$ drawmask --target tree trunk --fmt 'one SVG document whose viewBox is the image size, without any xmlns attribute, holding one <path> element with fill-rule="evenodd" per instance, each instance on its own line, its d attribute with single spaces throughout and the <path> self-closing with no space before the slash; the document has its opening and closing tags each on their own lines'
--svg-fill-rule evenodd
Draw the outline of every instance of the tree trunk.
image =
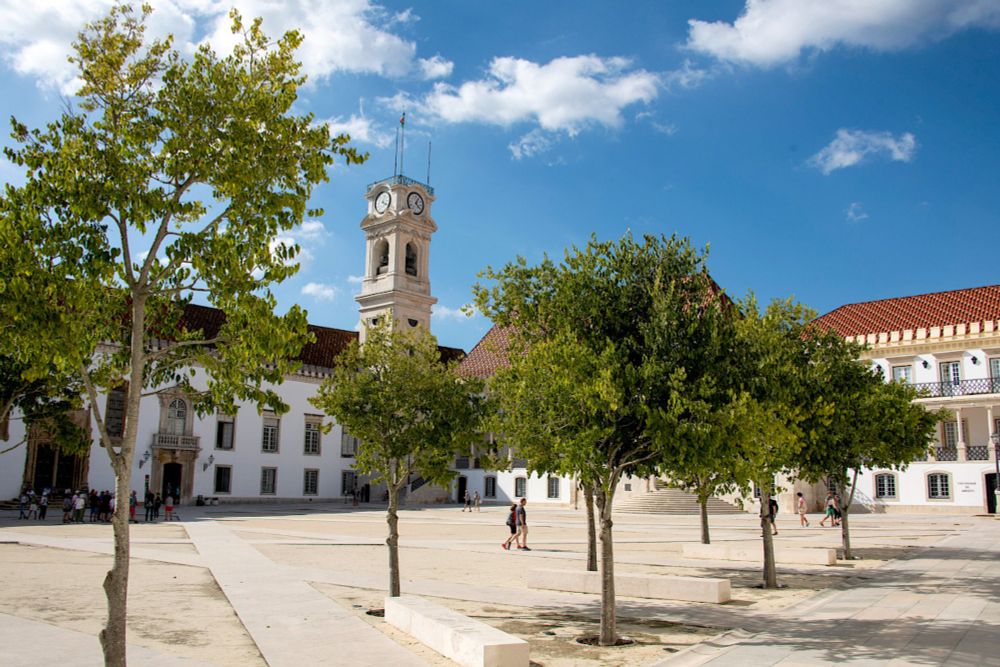
<svg viewBox="0 0 1000 667">
<path fill-rule="evenodd" d="M 761 490 L 761 499 L 760 522 L 762 531 L 763 549 L 763 580 L 765 588 L 778 588 L 774 555 L 774 549 L 769 507 L 770 503 L 770 494 L 761 483 L 757 485 Z"/>
<path fill-rule="evenodd" d="M 594 490 L 592 485 L 584 484 L 584 491 L 587 516 L 588 549 L 587 564 L 587 571 L 598 571 L 597 550 L 597 540 L 595 520 L 594 497 Z"/>
<path fill-rule="evenodd" d="M 114 544 L 114 556 L 112 568 L 107 573 L 103 583 L 108 605 L 108 616 L 106 626 L 100 633 L 99 638 L 103 650 L 106 667 L 126 667 L 126 625 L 128 584 L 130 560 L 129 517 L 129 508 L 130 482 L 128 469 L 120 464 L 113 464 L 116 478 L 115 507 L 112 517 Z"/>
<path fill-rule="evenodd" d="M 707 503 L 709 498 L 699 495 L 700 514 L 701 524 L 701 544 L 710 544 L 710 538 Z"/>
<path fill-rule="evenodd" d="M 389 485 L 389 505 L 387 515 L 387 521 L 389 529 L 389 535 L 386 543 L 389 550 L 389 597 L 400 597 L 400 583 L 398 541 L 398 514 L 397 516 L 399 487 L 395 485 Z"/>
<path fill-rule="evenodd" d="M 848 521 L 849 509 L 852 503 L 855 490 L 858 472 L 855 470 L 853 475 L 851 492 L 841 510 L 842 515 L 841 519 L 842 539 L 845 560 L 852 560 L 853 558 L 851 547 Z"/>
<path fill-rule="evenodd" d="M 601 592 L 601 601 L 602 605 L 599 644 L 603 646 L 615 645 L 617 641 L 614 569 L 612 529 L 613 528 L 612 513 L 613 492 L 605 494 L 604 489 L 598 489 L 596 498 L 600 516 L 601 561 L 600 566 L 602 587 Z"/>
</svg>

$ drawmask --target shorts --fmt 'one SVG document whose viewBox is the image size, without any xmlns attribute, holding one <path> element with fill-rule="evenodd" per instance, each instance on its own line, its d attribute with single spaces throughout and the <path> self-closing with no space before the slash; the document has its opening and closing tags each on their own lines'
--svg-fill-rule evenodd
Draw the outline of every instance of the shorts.
<svg viewBox="0 0 1000 667">
<path fill-rule="evenodd" d="M 514 525 L 509 525 L 510 531 L 510 532 L 512 535 L 516 534 L 517 530 L 516 526 Z"/>
<path fill-rule="evenodd" d="M 826 516 L 830 517 L 834 517 L 836 514 L 836 510 L 832 507 L 827 507 L 826 510 Z"/>
</svg>

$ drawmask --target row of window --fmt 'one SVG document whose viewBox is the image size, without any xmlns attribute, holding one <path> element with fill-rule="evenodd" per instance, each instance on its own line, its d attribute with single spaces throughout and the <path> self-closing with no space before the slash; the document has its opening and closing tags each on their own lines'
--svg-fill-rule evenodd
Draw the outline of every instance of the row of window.
<svg viewBox="0 0 1000 667">
<path fill-rule="evenodd" d="M 961 362 L 957 361 L 943 361 L 938 363 L 940 382 L 944 383 L 957 384 L 961 383 Z M 910 364 L 906 365 L 892 366 L 891 373 L 893 381 L 908 383 L 912 383 L 913 377 L 913 368 Z M 990 377 L 995 378 L 1000 378 L 1000 357 L 989 358 Z M 925 368 L 929 366 L 925 361 Z"/>
<path fill-rule="evenodd" d="M 926 494 L 928 500 L 948 500 L 952 498 L 952 492 L 951 475 L 947 473 L 931 473 L 926 476 Z M 892 473 L 880 473 L 875 475 L 875 498 L 885 500 L 898 500 L 897 475 Z"/>
<path fill-rule="evenodd" d="M 230 494 L 232 490 L 233 473 L 230 465 L 215 465 L 214 494 Z M 259 491 L 260 495 L 276 495 L 278 467 L 261 467 Z M 320 469 L 304 469 L 302 481 L 302 495 L 307 496 L 318 495 Z M 342 478 L 341 493 L 346 496 L 355 489 L 356 477 L 354 471 L 342 471 Z"/>
<path fill-rule="evenodd" d="M 550 476 L 547 479 L 547 499 L 558 499 L 560 496 L 560 477 Z M 524 477 L 517 477 L 514 481 L 514 497 L 519 498 L 526 497 L 526 491 L 527 479 Z M 493 481 L 495 485 L 495 478 L 487 477 L 487 489 L 489 489 L 489 481 Z M 493 497 L 486 493 L 487 497 Z M 494 487 L 494 497 L 495 495 L 495 486 Z"/>
</svg>

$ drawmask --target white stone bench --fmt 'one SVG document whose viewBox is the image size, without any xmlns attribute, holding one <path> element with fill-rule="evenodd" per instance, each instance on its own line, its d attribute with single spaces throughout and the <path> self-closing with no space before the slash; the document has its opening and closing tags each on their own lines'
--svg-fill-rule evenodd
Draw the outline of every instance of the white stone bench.
<svg viewBox="0 0 1000 667">
<path fill-rule="evenodd" d="M 729 579 L 660 575 L 628 574 L 615 573 L 615 592 L 621 596 L 713 603 L 723 603 L 731 600 L 731 588 Z M 601 582 L 600 573 L 583 570 L 568 571 L 558 570 L 531 570 L 527 572 L 528 587 L 544 589 L 595 594 L 601 594 Z"/>
<path fill-rule="evenodd" d="M 529 644 L 523 640 L 503 632 L 491 626 L 467 617 L 443 606 L 415 596 L 405 596 L 385 598 L 385 620 L 439 653 L 462 665 L 470 667 L 529 667 Z"/>
<path fill-rule="evenodd" d="M 744 561 L 763 563 L 763 545 L 759 543 L 692 544 L 688 543 L 682 545 L 682 557 L 687 558 Z M 836 550 L 827 548 L 791 547 L 775 544 L 774 549 L 776 563 L 791 564 L 836 565 Z"/>
</svg>

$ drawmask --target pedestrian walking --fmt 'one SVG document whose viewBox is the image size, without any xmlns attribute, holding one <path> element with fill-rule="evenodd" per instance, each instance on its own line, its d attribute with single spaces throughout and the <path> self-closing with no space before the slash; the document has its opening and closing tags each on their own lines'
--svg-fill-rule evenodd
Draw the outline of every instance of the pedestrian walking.
<svg viewBox="0 0 1000 667">
<path fill-rule="evenodd" d="M 467 489 L 464 494 L 464 505 L 462 509 L 464 513 L 467 509 L 471 514 L 472 508 L 472 498 L 470 493 Z"/>
<path fill-rule="evenodd" d="M 506 523 L 510 531 L 510 535 L 501 545 L 503 549 L 508 550 L 510 549 L 511 543 L 515 541 L 517 536 L 517 504 L 512 504 L 508 512 Z"/>
<path fill-rule="evenodd" d="M 776 516 L 778 512 L 778 501 L 772 496 L 770 496 L 768 506 L 768 515 L 772 531 L 772 535 L 777 535 L 778 531 L 776 527 Z"/>
<path fill-rule="evenodd" d="M 807 504 L 802 493 L 798 491 L 797 496 L 797 509 L 800 520 L 800 527 L 809 527 L 809 522 L 807 516 L 806 518 L 807 508 Z"/>
<path fill-rule="evenodd" d="M 480 495 L 477 490 L 474 494 L 473 500 L 475 511 L 478 512 L 480 511 L 480 507 L 481 499 Z"/>
<path fill-rule="evenodd" d="M 842 509 L 841 511 L 842 503 L 841 497 L 838 493 L 834 493 L 834 526 L 839 526 L 842 521 Z"/>
<path fill-rule="evenodd" d="M 825 514 L 823 519 L 819 523 L 820 526 L 824 526 L 828 518 L 831 522 L 831 528 L 835 523 L 836 519 L 835 512 L 835 506 L 836 502 L 832 491 L 828 491 L 827 497 L 825 503 Z"/>
<path fill-rule="evenodd" d="M 37 498 L 34 493 L 29 493 L 29 499 L 28 514 L 27 518 L 37 520 L 38 516 L 38 502 Z"/>
<path fill-rule="evenodd" d="M 64 494 L 62 506 L 63 512 L 63 517 L 62 521 L 64 524 L 70 522 L 72 518 L 73 506 L 73 497 L 69 489 L 67 489 Z"/>
<path fill-rule="evenodd" d="M 18 519 L 21 520 L 27 520 L 28 516 L 28 504 L 29 500 L 26 493 L 22 493 L 19 498 L 18 503 L 19 514 Z"/>
<path fill-rule="evenodd" d="M 129 499 L 129 520 L 131 524 L 136 522 L 137 496 L 136 491 L 132 490 Z"/>
<path fill-rule="evenodd" d="M 521 498 L 520 503 L 517 507 L 517 535 L 519 544 L 518 549 L 528 551 L 532 550 L 527 545 L 528 526 L 526 516 L 526 498 Z"/>
<path fill-rule="evenodd" d="M 160 511 L 163 502 L 161 497 L 159 493 L 157 493 L 154 498 L 153 505 L 153 515 L 154 521 L 159 519 Z"/>
<path fill-rule="evenodd" d="M 42 495 L 39 500 L 38 513 L 38 520 L 45 521 L 47 516 L 47 510 L 49 502 L 49 498 L 48 491 L 44 491 Z"/>
<path fill-rule="evenodd" d="M 164 501 L 165 517 L 165 521 L 171 521 L 173 513 L 174 505 L 174 500 L 172 496 L 168 495 Z"/>
<path fill-rule="evenodd" d="M 154 497 L 152 492 L 147 491 L 144 501 L 145 517 L 145 521 L 149 522 L 153 520 L 154 506 Z"/>
</svg>

